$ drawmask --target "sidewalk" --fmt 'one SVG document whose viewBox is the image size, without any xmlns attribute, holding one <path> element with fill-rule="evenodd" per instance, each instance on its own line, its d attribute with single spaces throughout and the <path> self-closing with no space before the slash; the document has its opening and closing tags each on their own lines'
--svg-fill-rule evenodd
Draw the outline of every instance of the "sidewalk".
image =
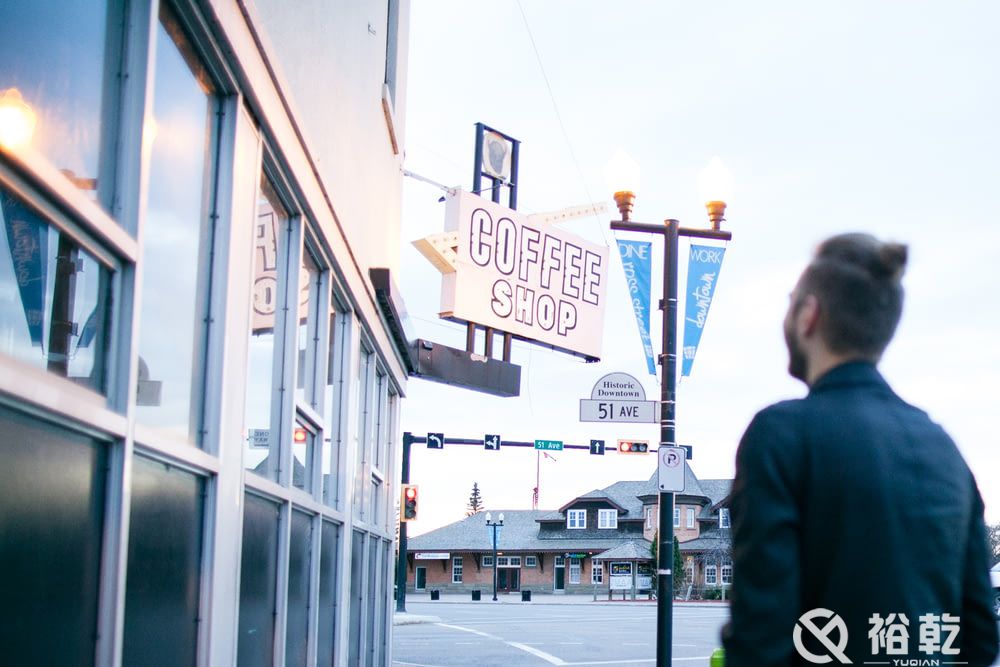
<svg viewBox="0 0 1000 667">
<path fill-rule="evenodd" d="M 610 606 L 655 605 L 657 601 L 644 598 L 632 601 L 629 596 L 624 601 L 620 599 L 609 601 L 606 596 L 595 601 L 592 595 L 570 594 L 533 594 L 531 602 L 522 602 L 520 594 L 499 594 L 496 602 L 492 601 L 491 596 L 484 595 L 480 601 L 473 601 L 470 594 L 454 593 L 440 593 L 439 600 L 431 601 L 429 593 L 423 592 L 415 594 L 411 592 L 406 597 L 406 603 L 421 603 L 421 611 L 427 611 L 424 605 L 470 604 L 484 606 L 488 606 L 500 604 L 537 606 L 554 605 L 601 605 Z M 423 614 L 404 613 L 395 612 L 393 625 L 405 625 L 421 623 L 436 623 L 442 621 L 439 617 Z M 728 608 L 728 602 L 716 601 L 690 601 L 674 600 L 674 607 L 693 607 Z"/>
</svg>

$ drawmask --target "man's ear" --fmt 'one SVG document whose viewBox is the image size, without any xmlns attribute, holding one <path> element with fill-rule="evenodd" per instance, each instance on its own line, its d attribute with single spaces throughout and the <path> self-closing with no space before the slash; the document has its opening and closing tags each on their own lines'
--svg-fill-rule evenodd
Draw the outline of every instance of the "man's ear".
<svg viewBox="0 0 1000 667">
<path fill-rule="evenodd" d="M 802 300 L 796 320 L 796 325 L 801 336 L 808 337 L 812 336 L 817 332 L 820 314 L 820 306 L 817 298 L 813 294 L 808 294 Z"/>
</svg>

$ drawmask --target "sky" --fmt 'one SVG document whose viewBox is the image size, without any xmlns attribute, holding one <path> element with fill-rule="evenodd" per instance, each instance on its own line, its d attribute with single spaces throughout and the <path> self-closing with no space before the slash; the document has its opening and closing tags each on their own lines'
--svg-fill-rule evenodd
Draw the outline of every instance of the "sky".
<svg viewBox="0 0 1000 667">
<path fill-rule="evenodd" d="M 412 3 L 404 168 L 439 183 L 471 189 L 475 122 L 482 122 L 521 140 L 518 211 L 531 214 L 591 203 L 607 203 L 608 213 L 561 224 L 561 228 L 613 248 L 614 239 L 643 237 L 609 230 L 616 212 L 604 172 L 615 151 L 625 151 L 640 167 L 633 220 L 654 223 L 675 217 L 688 227 L 708 226 L 697 176 L 713 156 L 721 157 L 734 179 L 724 227 L 733 232 L 693 371 L 678 387 L 677 441 L 693 447 L 692 469 L 702 479 L 732 478 L 738 439 L 756 411 L 781 399 L 804 396 L 805 386 L 788 377 L 781 324 L 790 291 L 818 242 L 833 234 L 857 230 L 910 245 L 903 320 L 879 368 L 900 396 L 924 409 L 952 435 L 978 480 L 990 521 L 1000 521 L 1000 450 L 994 417 L 1000 413 L 998 333 L 1000 329 L 1000 273 L 995 258 L 1000 232 L 995 196 L 1000 167 L 1000 6 L 991 0 L 952 2 L 717 2 L 560 0 L 507 2 L 427 0 Z M 515 342 L 512 360 L 522 366 L 521 396 L 503 399 L 411 378 L 400 417 L 403 431 L 470 438 L 497 433 L 507 440 L 556 439 L 584 445 L 592 438 L 658 440 L 658 426 L 579 423 L 578 404 L 603 374 L 627 372 L 642 380 L 649 398 L 657 398 L 659 381 L 648 374 L 620 263 L 610 264 L 602 359 L 598 365 L 528 344 Z M 448 446 L 440 452 L 415 445 L 410 479 L 421 486 L 420 518 L 409 529 L 418 535 L 463 517 L 474 481 L 489 509 L 529 509 L 538 471 L 541 509 L 556 509 L 580 494 L 625 479 L 647 479 L 655 469 L 656 457 L 564 451 L 539 462 L 533 450 Z M 445 229 L 441 190 L 410 177 L 405 182 L 400 264 L 402 292 L 416 332 L 422 338 L 464 348 L 464 328 L 439 320 L 440 274 L 410 243 Z M 654 243 L 653 300 L 659 299 L 660 244 Z M 654 310 L 652 340 L 660 341 L 659 313 Z"/>
</svg>

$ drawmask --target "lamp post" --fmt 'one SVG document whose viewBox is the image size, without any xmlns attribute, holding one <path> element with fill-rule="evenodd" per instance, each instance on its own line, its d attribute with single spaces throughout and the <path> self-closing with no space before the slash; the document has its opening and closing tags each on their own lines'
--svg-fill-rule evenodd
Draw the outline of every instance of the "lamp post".
<svg viewBox="0 0 1000 667">
<path fill-rule="evenodd" d="M 725 240 L 731 240 L 731 233 L 720 229 L 726 207 L 725 198 L 717 189 L 726 189 L 728 176 L 719 159 L 715 158 L 702 175 L 702 191 L 712 229 L 682 228 L 678 220 L 667 218 L 662 226 L 635 222 L 630 219 L 635 197 L 634 190 L 622 189 L 615 191 L 614 196 L 622 220 L 610 222 L 613 230 L 640 232 L 660 235 L 664 238 L 663 299 L 659 302 L 662 313 L 661 390 L 660 447 L 676 447 L 675 430 L 676 408 L 675 404 L 677 347 L 676 333 L 677 321 L 678 243 L 679 236 Z M 657 667 L 670 667 L 672 659 L 673 520 L 674 508 L 674 493 L 659 491 L 657 567 L 657 583 L 658 587 L 656 663 Z"/>
<path fill-rule="evenodd" d="M 493 522 L 491 513 L 487 512 L 485 517 L 487 526 L 492 530 L 493 573 L 493 595 L 492 600 L 497 602 L 497 529 L 504 524 L 504 516 L 502 512 L 498 516 L 498 521 Z"/>
</svg>

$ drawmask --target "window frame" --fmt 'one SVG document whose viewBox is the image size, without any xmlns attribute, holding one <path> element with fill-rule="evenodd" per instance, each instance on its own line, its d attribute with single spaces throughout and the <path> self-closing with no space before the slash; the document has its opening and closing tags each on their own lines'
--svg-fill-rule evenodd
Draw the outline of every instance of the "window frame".
<svg viewBox="0 0 1000 667">
<path fill-rule="evenodd" d="M 722 585 L 731 585 L 732 583 L 733 566 L 731 561 L 724 561 L 720 568 L 720 581 Z"/>
<path fill-rule="evenodd" d="M 696 513 L 694 508 L 688 507 L 686 510 L 686 528 L 691 529 L 695 528 L 696 522 Z"/>
<path fill-rule="evenodd" d="M 484 555 L 482 558 L 482 567 L 494 568 L 494 557 L 491 555 Z"/>
<path fill-rule="evenodd" d="M 463 583 L 463 575 L 464 565 L 462 556 L 454 556 L 452 559 L 452 584 L 459 584 Z"/>
<path fill-rule="evenodd" d="M 603 584 L 603 575 L 604 569 L 603 562 L 599 561 L 592 561 L 591 574 L 591 583 L 596 585 Z"/>
<path fill-rule="evenodd" d="M 681 523 L 680 520 L 680 507 L 675 506 L 673 512 L 673 528 L 680 528 Z"/>
<path fill-rule="evenodd" d="M 570 558 L 569 560 L 567 578 L 567 583 L 573 585 L 579 585 L 582 580 L 582 559 L 576 558 Z"/>
<path fill-rule="evenodd" d="M 532 555 L 524 556 L 524 566 L 522 567 L 529 568 L 534 568 L 538 567 L 538 563 L 537 556 Z"/>
<path fill-rule="evenodd" d="M 718 575 L 717 566 L 713 564 L 705 566 L 704 577 L 704 582 L 706 586 L 718 586 Z"/>
<path fill-rule="evenodd" d="M 616 530 L 618 526 L 618 511 L 614 509 L 598 509 L 598 529 L 609 530 L 609 529 Z"/>
<path fill-rule="evenodd" d="M 719 513 L 719 529 L 727 529 L 731 527 L 731 520 L 729 508 L 720 508 Z"/>
<path fill-rule="evenodd" d="M 566 528 L 572 530 L 582 530 L 587 528 L 587 511 L 584 509 L 568 509 L 566 515 Z"/>
</svg>

